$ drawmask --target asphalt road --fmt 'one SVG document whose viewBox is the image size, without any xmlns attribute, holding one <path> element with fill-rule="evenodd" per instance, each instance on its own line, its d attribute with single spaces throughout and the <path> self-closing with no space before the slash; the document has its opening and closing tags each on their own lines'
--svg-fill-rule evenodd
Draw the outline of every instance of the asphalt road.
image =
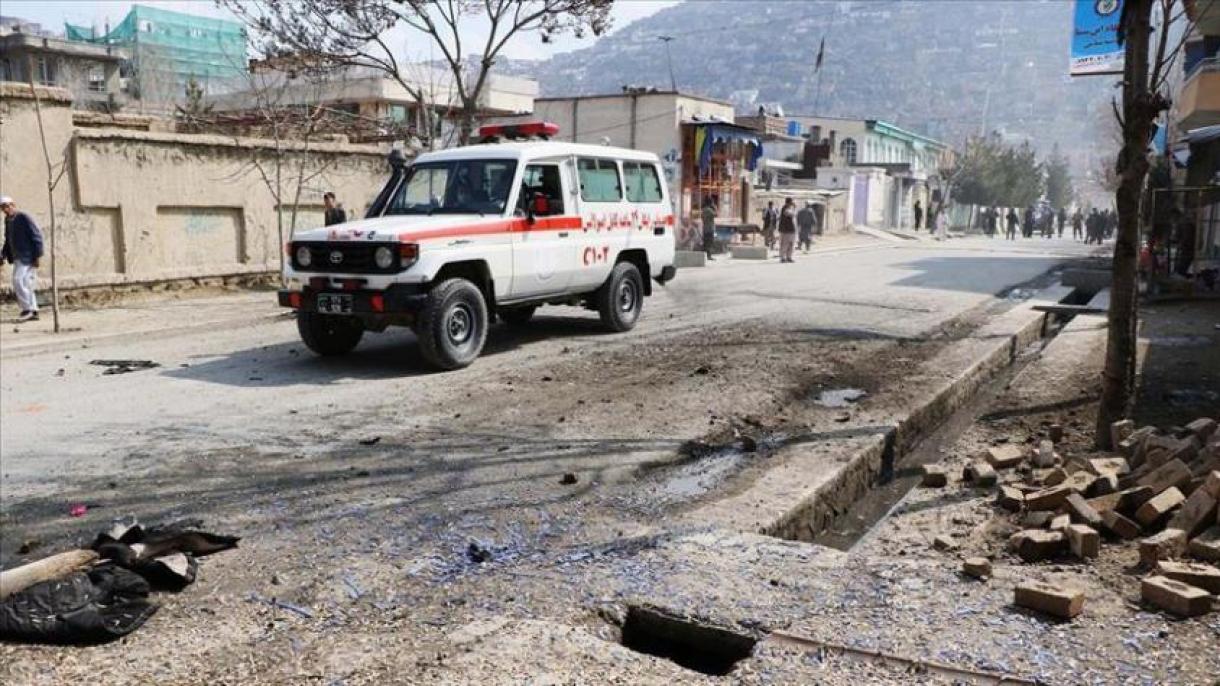
<svg viewBox="0 0 1220 686">
<path fill-rule="evenodd" d="M 527 399 L 498 394 L 493 382 L 509 372 L 542 377 L 559 362 L 583 355 L 620 353 L 668 340 L 699 341 L 699 334 L 722 332 L 744 322 L 829 336 L 850 332 L 883 339 L 915 336 L 989 299 L 996 293 L 1041 274 L 1063 258 L 1088 254 L 1084 245 L 1061 240 L 1006 242 L 962 238 L 945 244 L 875 242 L 845 245 L 829 253 L 801 256 L 796 264 L 715 262 L 707 269 L 683 271 L 678 279 L 646 301 L 642 324 L 626 335 L 606 335 L 598 331 L 596 314 L 568 307 L 543 308 L 527 332 L 494 327 L 482 358 L 469 369 L 445 374 L 430 373 L 423 364 L 409 332 L 397 330 L 367 336 L 355 353 L 343 359 L 316 359 L 299 343 L 293 322 L 286 319 L 151 340 L 121 340 L 82 350 L 29 356 L 5 361 L 0 372 L 4 508 L 27 498 L 45 496 L 79 480 L 156 471 L 170 464 L 228 450 L 310 450 L 324 443 L 392 433 L 397 426 L 453 425 L 450 405 L 490 403 L 502 408 L 507 434 L 534 433 L 542 427 L 513 426 L 514 407 Z M 160 368 L 106 376 L 93 359 L 139 359 L 157 362 Z M 646 370 L 650 359 L 628 357 L 629 363 Z M 665 390 L 643 387 L 640 394 L 655 398 Z M 568 378 L 568 386 L 580 387 L 582 378 Z"/>
</svg>

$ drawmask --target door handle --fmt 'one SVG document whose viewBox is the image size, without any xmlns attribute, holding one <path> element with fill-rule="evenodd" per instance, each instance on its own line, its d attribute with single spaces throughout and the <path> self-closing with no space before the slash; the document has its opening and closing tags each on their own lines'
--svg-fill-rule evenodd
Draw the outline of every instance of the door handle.
<svg viewBox="0 0 1220 686">
<path fill-rule="evenodd" d="M 558 237 L 562 238 L 564 237 L 568 237 L 569 233 L 565 231 L 563 232 L 558 233 Z"/>
</svg>

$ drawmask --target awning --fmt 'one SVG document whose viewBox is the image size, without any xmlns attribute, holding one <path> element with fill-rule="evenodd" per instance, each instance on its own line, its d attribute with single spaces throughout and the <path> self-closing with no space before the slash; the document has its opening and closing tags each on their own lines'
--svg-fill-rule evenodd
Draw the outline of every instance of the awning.
<svg viewBox="0 0 1220 686">
<path fill-rule="evenodd" d="M 746 165 L 748 170 L 754 170 L 763 153 L 763 146 L 759 134 L 755 131 L 736 126 L 721 124 L 696 124 L 695 145 L 699 152 L 699 167 L 701 172 L 706 172 L 711 164 L 713 146 L 715 143 L 740 142 L 750 145 L 751 149 Z"/>
</svg>

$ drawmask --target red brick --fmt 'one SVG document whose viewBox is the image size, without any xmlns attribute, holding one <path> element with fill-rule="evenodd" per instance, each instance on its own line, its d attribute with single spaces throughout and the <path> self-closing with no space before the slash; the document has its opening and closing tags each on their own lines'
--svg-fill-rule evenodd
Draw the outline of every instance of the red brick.
<svg viewBox="0 0 1220 686">
<path fill-rule="evenodd" d="M 963 479 L 975 487 L 990 487 L 995 485 L 998 479 L 996 471 L 987 463 L 983 461 L 975 461 L 963 469 Z"/>
<path fill-rule="evenodd" d="M 1197 587 L 1214 594 L 1220 594 L 1220 569 L 1207 564 L 1161 560 L 1157 566 L 1157 572 L 1161 575 Z"/>
<path fill-rule="evenodd" d="M 1204 532 L 1189 542 L 1187 549 L 1190 555 L 1197 559 L 1212 562 L 1220 562 L 1220 525 L 1216 525 Z"/>
<path fill-rule="evenodd" d="M 1091 527 L 1080 524 L 1071 524 L 1064 530 L 1069 543 L 1069 547 L 1073 555 L 1082 559 L 1088 559 L 1098 557 L 1100 549 L 1100 536 L 1096 530 Z"/>
<path fill-rule="evenodd" d="M 1125 419 L 1119 421 L 1113 422 L 1110 427 L 1111 446 L 1116 447 L 1135 432 L 1135 425 L 1133 420 L 1129 419 Z"/>
<path fill-rule="evenodd" d="M 1213 514 L 1217 506 L 1217 499 L 1209 493 L 1206 485 L 1194 491 L 1186 500 L 1181 507 L 1173 516 L 1168 526 L 1183 530 L 1188 537 L 1193 537 L 1207 528 L 1214 518 Z"/>
<path fill-rule="evenodd" d="M 1141 580 L 1141 598 L 1147 603 L 1181 617 L 1192 617 L 1207 613 L 1212 608 L 1212 600 L 1205 590 L 1162 576 L 1152 576 Z"/>
<path fill-rule="evenodd" d="M 983 457 L 994 469 L 1004 469 L 1014 467 L 1020 464 L 1025 458 L 1025 453 L 1021 447 L 1013 444 L 1004 444 L 1002 445 L 989 447 Z"/>
<path fill-rule="evenodd" d="M 1139 552 L 1141 565 L 1148 568 L 1154 567 L 1158 561 L 1178 557 L 1186 550 L 1187 538 L 1184 532 L 1178 529 L 1168 528 L 1159 533 L 1139 541 Z"/>
<path fill-rule="evenodd" d="M 1174 459 L 1167 462 L 1136 481 L 1138 486 L 1147 486 L 1153 489 L 1154 493 L 1160 493 L 1170 488 L 1186 485 L 1192 475 L 1190 470 L 1182 461 Z"/>
<path fill-rule="evenodd" d="M 1216 432 L 1218 425 L 1216 419 L 1207 418 L 1199 418 L 1187 424 L 1185 428 L 1190 431 L 1201 440 L 1206 441 L 1212 434 Z"/>
<path fill-rule="evenodd" d="M 1082 613 L 1084 602 L 1084 592 L 1041 581 L 1026 581 L 1015 588 L 1015 605 L 1065 619 L 1071 619 Z"/>
<path fill-rule="evenodd" d="M 1062 506 L 1069 495 L 1073 492 L 1072 489 L 1064 485 L 1060 485 L 1046 489 L 1027 495 L 1025 501 L 1026 507 L 1031 510 L 1055 510 Z"/>
<path fill-rule="evenodd" d="M 992 576 L 991 562 L 986 558 L 980 557 L 973 557 L 965 559 L 962 566 L 962 572 L 968 576 L 979 579 L 986 579 Z"/>
<path fill-rule="evenodd" d="M 1091 506 L 1087 500 L 1077 493 L 1072 493 L 1065 499 L 1064 508 L 1074 521 L 1096 528 L 1102 525 L 1102 519 L 1100 514 Z"/>
<path fill-rule="evenodd" d="M 1139 536 L 1141 529 L 1137 523 L 1120 514 L 1117 511 L 1112 510 L 1103 512 L 1102 516 L 1105 527 L 1114 534 L 1124 539 L 1131 540 Z"/>
<path fill-rule="evenodd" d="M 1127 460 L 1121 457 L 1112 457 L 1110 458 L 1097 458 L 1088 460 L 1087 465 L 1091 472 L 1099 476 L 1108 473 L 1120 475 L 1124 475 L 1130 473 L 1130 468 Z"/>
<path fill-rule="evenodd" d="M 938 488 L 946 486 L 948 482 L 948 474 L 942 467 L 934 465 L 923 465 L 922 486 Z"/>
<path fill-rule="evenodd" d="M 1067 548 L 1067 538 L 1062 532 L 1033 529 L 1019 532 L 1010 538 L 1010 546 L 1021 559 L 1027 562 L 1033 562 L 1054 557 L 1064 552 Z"/>
<path fill-rule="evenodd" d="M 1136 511 L 1135 518 L 1141 525 L 1148 527 L 1164 520 L 1172 512 L 1185 502 L 1185 497 L 1177 487 L 1171 487 L 1148 501 Z"/>
<path fill-rule="evenodd" d="M 1023 508 L 1025 495 L 1019 490 L 1010 486 L 1001 486 L 997 498 L 997 503 L 1004 509 L 1014 512 L 1018 512 Z"/>
</svg>

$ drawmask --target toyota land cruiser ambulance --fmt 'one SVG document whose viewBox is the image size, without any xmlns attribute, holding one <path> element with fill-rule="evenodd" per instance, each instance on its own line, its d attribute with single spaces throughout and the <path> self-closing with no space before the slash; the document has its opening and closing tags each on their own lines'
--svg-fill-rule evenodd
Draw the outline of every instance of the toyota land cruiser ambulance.
<svg viewBox="0 0 1220 686">
<path fill-rule="evenodd" d="M 661 284 L 674 277 L 674 214 L 656 155 L 627 149 L 539 140 L 499 140 L 533 135 L 550 136 L 558 130 L 550 123 L 480 129 L 487 143 L 422 154 L 407 165 L 400 153 L 391 155 L 391 177 L 363 219 L 297 233 L 286 247 L 285 276 L 288 287 L 279 293 L 280 304 L 295 309 L 299 332 L 306 346 L 322 356 L 351 352 L 366 331 L 383 331 L 389 326 L 410 326 L 416 333 L 422 354 L 430 364 L 445 370 L 469 366 L 482 351 L 491 320 L 497 318 L 512 325 L 524 325 L 540 305 L 575 305 L 597 310 L 606 328 L 620 333 L 634 327 L 654 279 Z"/>
</svg>

